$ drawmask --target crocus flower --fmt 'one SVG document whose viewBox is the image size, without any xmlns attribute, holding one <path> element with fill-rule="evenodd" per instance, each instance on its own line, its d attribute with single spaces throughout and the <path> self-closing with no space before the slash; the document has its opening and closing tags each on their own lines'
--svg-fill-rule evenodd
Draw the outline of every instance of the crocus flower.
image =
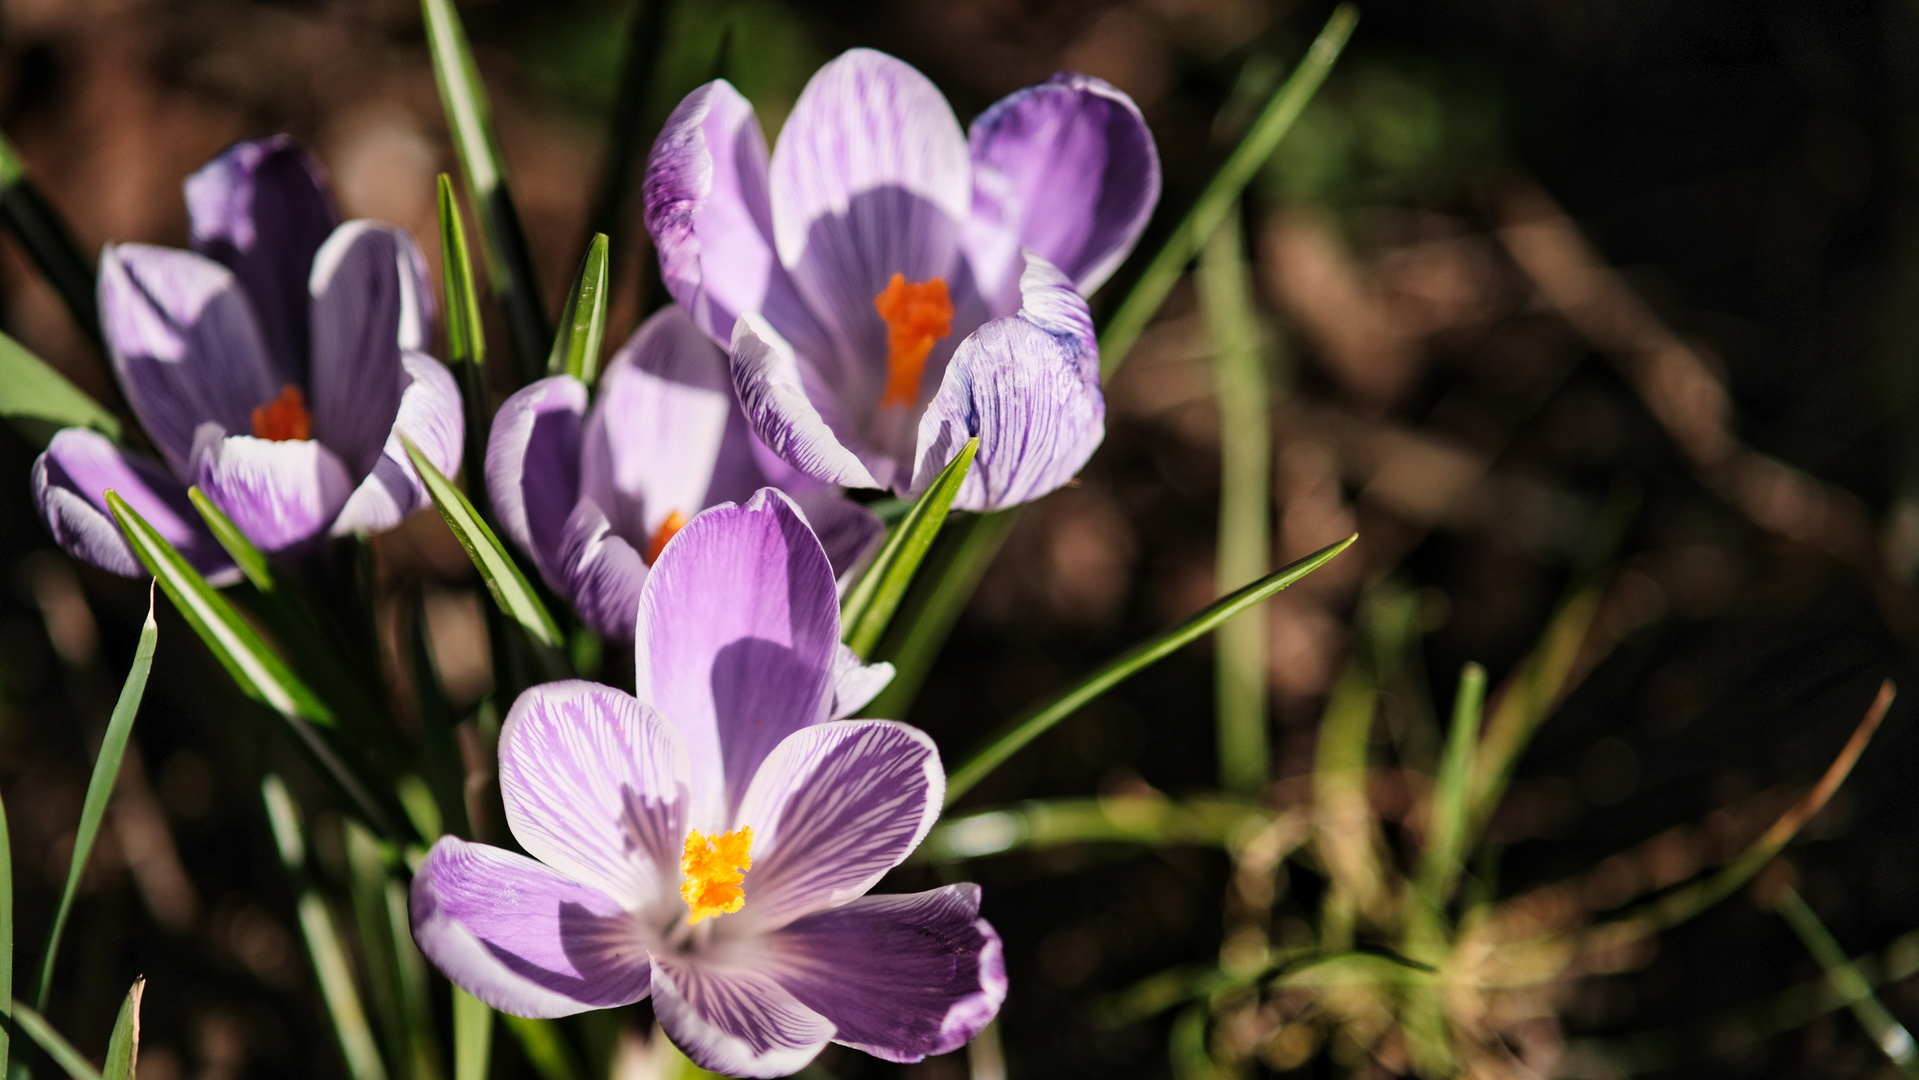
<svg viewBox="0 0 1919 1080">
<path fill-rule="evenodd" d="M 589 411 L 587 386 L 570 375 L 553 376 L 524 387 L 504 403 L 493 421 L 487 457 L 487 486 L 503 530 L 536 564 L 547 583 L 570 603 L 587 624 L 618 641 L 631 638 L 642 582 L 668 541 L 697 512 L 719 503 L 745 500 L 761 487 L 776 486 L 795 498 L 819 536 L 837 573 L 849 571 L 883 530 L 871 513 L 841 497 L 837 489 L 797 472 L 773 455 L 750 433 L 728 377 L 726 355 L 694 326 L 684 310 L 673 304 L 649 319 L 616 354 L 604 373 Z"/>
<path fill-rule="evenodd" d="M 673 113 L 651 153 L 644 182 L 645 217 L 670 291 L 710 336 L 730 348 L 733 377 L 755 432 L 782 457 L 808 474 L 842 486 L 921 490 L 972 435 L 982 442 L 956 506 L 985 511 L 1035 498 L 1070 480 L 1102 439 L 1104 407 L 1085 293 L 1102 283 L 1130 251 L 1158 199 L 1159 167 L 1151 136 L 1130 98 L 1101 80 L 1067 73 L 1009 96 L 982 114 L 965 137 L 943 95 L 916 69 L 882 53 L 856 48 L 819 70 L 802 93 L 770 156 L 752 106 L 723 79 L 696 89 Z"/>
<path fill-rule="evenodd" d="M 164 463 L 164 467 L 81 428 L 59 432 L 32 470 L 35 498 L 54 536 L 72 555 L 130 577 L 144 573 L 105 508 L 104 489 L 116 490 L 206 574 L 225 581 L 237 574 L 185 496 L 194 483 L 261 549 L 280 553 L 321 535 L 386 529 L 429 500 L 395 433 L 403 429 L 442 470 L 456 468 L 464 431 L 458 392 L 447 370 L 424 353 L 431 312 L 422 256 L 404 230 L 368 221 L 339 222 L 312 160 L 286 136 L 238 144 L 198 171 L 186 183 L 193 252 L 141 244 L 108 245 L 101 256 L 98 294 L 102 328 L 121 389 Z"/>
<path fill-rule="evenodd" d="M 597 684 L 567 681 L 534 687 L 516 701 L 500 734 L 499 777 L 509 828 L 532 858 L 445 836 L 432 847 L 412 883 L 411 922 L 422 951 L 456 984 L 496 1008 L 521 1016 L 550 1017 L 630 1003 L 650 995 L 664 1032 L 699 1065 L 725 1074 L 767 1078 L 797 1071 L 832 1040 L 901 1063 L 958 1048 L 994 1017 L 1007 989 L 1000 940 L 978 915 L 979 889 L 967 883 L 911 895 L 864 895 L 918 844 L 939 814 L 945 779 L 934 744 L 919 730 L 888 720 L 844 720 L 891 676 L 862 666 L 840 644 L 834 577 L 823 551 L 791 500 L 769 489 L 697 516 L 669 542 L 642 587 L 637 636 L 637 698 Z"/>
</svg>

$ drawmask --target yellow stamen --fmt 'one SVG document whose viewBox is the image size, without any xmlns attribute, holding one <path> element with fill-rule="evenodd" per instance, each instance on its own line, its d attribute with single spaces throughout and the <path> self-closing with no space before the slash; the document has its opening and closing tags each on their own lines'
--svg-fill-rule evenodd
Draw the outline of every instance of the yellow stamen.
<svg viewBox="0 0 1919 1080">
<path fill-rule="evenodd" d="M 311 418 L 304 404 L 302 393 L 296 385 L 288 384 L 283 387 L 278 397 L 267 403 L 257 406 L 252 410 L 251 421 L 254 437 L 275 441 L 291 441 L 310 439 Z"/>
<path fill-rule="evenodd" d="M 654 532 L 648 543 L 644 557 L 646 564 L 650 566 L 656 562 L 667 544 L 687 523 L 687 518 L 677 510 L 669 513 Z"/>
<path fill-rule="evenodd" d="M 946 282 L 939 276 L 920 283 L 908 283 L 900 273 L 894 273 L 884 290 L 874 298 L 874 306 L 887 325 L 888 349 L 888 377 L 880 402 L 880 406 L 900 406 L 910 408 L 917 404 L 919 385 L 924 364 L 936 342 L 950 334 L 953 309 Z"/>
<path fill-rule="evenodd" d="M 739 911 L 744 904 L 743 885 L 744 872 L 751 869 L 752 828 L 744 827 L 734 832 L 716 834 L 710 838 L 693 829 L 686 839 L 681 867 L 684 877 L 680 894 L 691 910 L 687 923 L 696 924 L 706 918 Z"/>
</svg>

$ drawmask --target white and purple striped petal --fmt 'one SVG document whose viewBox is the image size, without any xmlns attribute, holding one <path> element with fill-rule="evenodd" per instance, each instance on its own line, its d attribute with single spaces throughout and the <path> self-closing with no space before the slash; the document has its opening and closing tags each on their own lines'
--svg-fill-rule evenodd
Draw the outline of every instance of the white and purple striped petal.
<svg viewBox="0 0 1919 1080">
<path fill-rule="evenodd" d="M 843 904 L 863 894 L 916 847 L 939 815 L 946 778 L 933 740 L 916 728 L 886 720 L 846 720 L 821 723 L 789 735 L 766 757 L 740 805 L 735 821 L 754 827 L 754 868 L 746 878 L 746 906 L 732 918 L 760 933 L 773 930 L 801 916 Z"/>
<path fill-rule="evenodd" d="M 845 487 L 873 488 L 886 486 L 894 472 L 890 458 L 880 457 L 865 461 L 848 447 L 820 411 L 818 400 L 808 395 L 790 347 L 757 313 L 746 313 L 736 323 L 730 358 L 732 376 L 740 404 L 755 435 L 775 454 L 801 472 L 820 481 Z"/>
<path fill-rule="evenodd" d="M 574 680 L 536 685 L 517 698 L 500 733 L 499 780 L 508 824 L 522 847 L 546 865 L 573 881 L 607 894 L 631 910 L 653 913 L 679 901 L 676 864 L 687 833 L 688 765 L 678 734 L 650 708 L 624 693 L 596 683 Z"/>
<path fill-rule="evenodd" d="M 726 1076 L 765 1078 L 789 1076 L 809 1063 L 833 1036 L 834 1025 L 802 1004 L 771 977 L 755 969 L 747 956 L 737 963 L 695 962 L 655 955 L 653 973 L 654 1010 L 663 1030 L 693 1063 Z"/>
<path fill-rule="evenodd" d="M 494 417 L 486 458 L 486 487 L 502 531 L 535 561 L 547 583 L 556 589 L 564 589 L 563 558 L 566 525 L 579 497 L 582 427 L 587 408 L 587 391 L 583 384 L 569 376 L 555 376 L 532 383 L 506 399 Z"/>
<path fill-rule="evenodd" d="M 665 548 L 643 585 L 636 631 L 636 696 L 656 708 L 678 729 L 690 756 L 695 803 L 690 824 L 707 832 L 723 826 L 765 758 L 786 736 L 822 718 L 839 638 L 838 605 L 833 572 L 818 541 L 791 500 L 774 489 L 764 489 L 745 504 L 715 507 L 692 519 Z"/>
<path fill-rule="evenodd" d="M 353 483 L 345 467 L 327 447 L 315 440 L 268 440 L 246 435 L 226 436 L 212 423 L 204 425 L 194 455 L 197 485 L 255 545 L 268 552 L 284 551 L 326 532 L 353 492 Z"/>
<path fill-rule="evenodd" d="M 402 355 L 424 347 L 430 311 L 424 261 L 415 243 L 403 230 L 366 221 L 351 221 L 337 228 L 311 263 L 312 325 L 312 369 L 309 384 L 313 435 L 340 456 L 357 483 L 374 469 L 388 443 L 408 380 Z"/>
<path fill-rule="evenodd" d="M 908 1063 L 955 1050 L 972 1039 L 997 1013 L 1008 991 L 1002 944 L 994 929 L 978 915 L 980 892 L 978 885 L 959 884 L 917 894 L 861 897 L 842 906 L 807 916 L 769 935 L 767 971 L 800 1002 L 835 1024 L 834 1040 L 890 1061 Z"/>
<path fill-rule="evenodd" d="M 308 268 L 338 219 L 316 162 L 286 134 L 237 144 L 194 173 L 184 184 L 193 249 L 227 266 L 250 301 L 281 382 L 307 384 L 309 344 Z"/>
<path fill-rule="evenodd" d="M 430 499 L 399 438 L 404 433 L 440 472 L 451 477 L 458 471 L 463 451 L 464 415 L 458 388 L 446 367 L 425 353 L 408 351 L 401 356 L 407 382 L 401 396 L 398 415 L 386 437 L 383 453 L 346 503 L 330 529 L 334 535 L 377 532 L 396 527 L 406 515 L 429 504 Z"/>
<path fill-rule="evenodd" d="M 108 245 L 101 258 L 97 291 L 102 328 L 123 392 L 147 432 L 178 477 L 190 477 L 190 460 L 198 425 L 211 420 L 230 432 L 250 432 L 253 409 L 276 398 L 285 382 L 270 360 L 250 305 L 232 272 L 217 262 L 192 252 L 138 244 Z"/>
<path fill-rule="evenodd" d="M 829 718 L 835 720 L 845 719 L 866 705 L 891 682 L 895 674 L 895 666 L 886 662 L 866 664 L 849 648 L 843 645 L 836 650 L 833 683 L 833 700 L 829 710 Z"/>
<path fill-rule="evenodd" d="M 988 296 L 1012 281 L 1022 247 L 1056 265 L 1081 293 L 1090 294 L 1116 269 L 1132 249 L 1150 217 L 1160 194 L 1160 166 L 1152 137 L 1137 107 L 1127 95 L 1098 78 L 1063 71 L 1042 83 L 1015 92 L 983 112 L 971 126 L 969 141 L 976 190 L 968 245 Z"/>
<path fill-rule="evenodd" d="M 70 554 L 104 570 L 132 578 L 147 575 L 108 509 L 103 492 L 113 489 L 200 572 L 216 585 L 237 580 L 238 571 L 187 499 L 186 486 L 158 464 L 131 455 L 97 432 L 79 427 L 60 430 L 32 467 L 31 486 L 35 502 L 55 541 Z"/>
<path fill-rule="evenodd" d="M 971 436 L 981 439 L 975 462 L 952 505 L 966 510 L 991 511 L 1033 500 L 1069 482 L 1103 440 L 1104 403 L 1099 383 L 1097 348 L 1086 302 L 1056 268 L 1030 253 L 1020 282 L 1024 305 L 1017 315 L 990 322 L 972 334 L 959 348 L 937 394 L 921 419 L 914 490 L 924 490 Z"/>
<path fill-rule="evenodd" d="M 600 635 L 620 643 L 632 639 L 641 591 L 650 572 L 639 550 L 615 531 L 594 501 L 582 499 L 565 524 L 559 555 L 558 573 L 562 584 L 556 586 L 565 596 L 577 615 Z"/>
<path fill-rule="evenodd" d="M 521 1017 L 554 1017 L 628 1004 L 648 995 L 651 934 L 612 897 L 572 881 L 524 856 L 446 836 L 435 844 L 414 878 L 410 898 L 411 927 L 422 952 L 462 989 L 494 1007 Z"/>
<path fill-rule="evenodd" d="M 824 343 L 807 342 L 768 311 L 775 328 L 792 340 L 836 410 L 860 428 L 880 398 L 886 377 L 887 332 L 872 303 L 896 272 L 914 283 L 938 277 L 957 289 L 964 279 L 960 243 L 972 200 L 971 164 L 965 139 L 947 101 L 925 76 L 900 60 L 869 49 L 853 49 L 824 66 L 808 82 L 785 125 L 772 154 L 769 177 L 774 245 L 792 283 L 824 333 Z"/>
</svg>

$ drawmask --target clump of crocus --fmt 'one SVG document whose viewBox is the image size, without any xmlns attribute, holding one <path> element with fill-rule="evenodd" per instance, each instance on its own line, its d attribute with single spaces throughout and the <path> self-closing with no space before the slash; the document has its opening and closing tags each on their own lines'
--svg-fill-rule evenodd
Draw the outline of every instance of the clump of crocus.
<svg viewBox="0 0 1919 1080">
<path fill-rule="evenodd" d="M 1150 134 L 1131 99 L 1100 80 L 1068 73 L 1011 95 L 979 116 L 967 137 L 940 92 L 919 71 L 883 53 L 850 50 L 815 74 L 794 107 L 770 156 L 752 106 L 723 79 L 696 89 L 673 113 L 652 151 L 644 183 L 645 215 L 668 287 L 709 336 L 730 347 L 734 381 L 756 434 L 792 465 L 828 483 L 912 492 L 924 487 L 971 436 L 980 437 L 978 457 L 954 505 L 985 511 L 1029 500 L 1061 486 L 1078 471 L 1104 436 L 1097 352 L 1084 295 L 1105 280 L 1131 250 L 1159 197 L 1159 165 Z"/>
<path fill-rule="evenodd" d="M 113 488 L 205 573 L 227 581 L 237 574 L 186 497 L 187 485 L 197 485 L 260 549 L 285 552 L 317 537 L 388 529 L 429 500 L 395 433 L 402 428 L 443 471 L 457 467 L 464 426 L 457 389 L 444 367 L 424 353 L 432 310 L 421 254 L 404 230 L 366 220 L 340 223 L 314 162 L 286 136 L 238 144 L 198 171 L 186 183 L 193 251 L 138 244 L 108 245 L 102 254 L 98 287 L 101 324 L 118 382 L 165 467 L 83 429 L 63 429 L 33 467 L 33 491 L 51 532 L 67 551 L 104 569 L 132 576 L 144 573 L 107 511 L 103 491 Z"/>
<path fill-rule="evenodd" d="M 718 503 L 744 500 L 763 487 L 779 487 L 799 502 L 839 574 L 848 571 L 882 531 L 878 520 L 830 486 L 798 472 L 775 456 L 750 432 L 728 377 L 725 354 L 675 304 L 651 317 L 609 363 L 589 409 L 587 386 L 568 374 L 533 382 L 506 400 L 493 421 L 486 464 L 488 490 L 503 530 L 534 562 L 549 585 L 593 628 L 620 641 L 631 637 L 641 583 L 671 537 L 695 514 Z"/>
<path fill-rule="evenodd" d="M 522 1016 L 549 1017 L 630 1003 L 650 994 L 663 1031 L 700 1066 L 729 1075 L 773 1078 L 799 1070 L 831 1040 L 901 1063 L 958 1048 L 995 1016 L 1006 990 L 1000 940 L 978 913 L 979 889 L 966 883 L 911 895 L 867 896 L 866 892 L 920 842 L 939 814 L 945 782 L 937 751 L 924 732 L 889 720 L 844 720 L 884 684 L 891 669 L 861 666 L 840 643 L 834 575 L 817 540 L 790 499 L 772 489 L 694 517 L 665 547 L 640 591 L 635 697 L 587 682 L 550 683 L 522 694 L 500 734 L 499 777 L 509 827 L 533 859 L 450 837 L 437 841 L 414 879 L 411 906 L 414 934 L 425 954 L 455 983 L 496 1008 Z"/>
</svg>

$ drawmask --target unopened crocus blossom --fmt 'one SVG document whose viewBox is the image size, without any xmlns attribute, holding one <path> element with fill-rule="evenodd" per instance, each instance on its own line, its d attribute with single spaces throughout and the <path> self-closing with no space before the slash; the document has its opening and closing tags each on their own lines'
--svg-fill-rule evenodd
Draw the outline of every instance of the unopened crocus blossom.
<svg viewBox="0 0 1919 1080">
<path fill-rule="evenodd" d="M 587 682 L 548 683 L 525 692 L 510 710 L 499 744 L 499 779 L 508 826 L 532 858 L 449 837 L 436 842 L 413 880 L 410 915 L 421 950 L 455 983 L 495 1008 L 524 1017 L 554 1017 L 651 998 L 664 1032 L 698 1065 L 727 1075 L 774 1077 L 798 1071 L 831 1040 L 901 1063 L 958 1048 L 995 1016 L 1007 989 L 999 937 L 978 915 L 979 889 L 966 883 L 916 894 L 868 896 L 866 892 L 920 842 L 940 812 L 945 780 L 935 747 L 924 732 L 889 720 L 842 720 L 882 687 L 891 670 L 862 667 L 840 643 L 834 575 L 818 542 L 789 498 L 771 489 L 698 515 L 667 544 L 642 587 L 636 641 L 637 697 Z"/>
<path fill-rule="evenodd" d="M 104 490 L 114 489 L 203 572 L 221 582 L 238 574 L 186 498 L 187 485 L 196 485 L 261 549 L 280 553 L 323 535 L 384 530 L 429 500 L 396 435 L 404 430 L 436 465 L 449 472 L 457 465 L 464 433 L 458 390 L 444 367 L 424 353 L 431 313 L 421 254 L 404 230 L 362 219 L 341 224 L 311 159 L 286 136 L 238 144 L 198 171 L 185 183 L 193 251 L 138 244 L 108 245 L 102 255 L 97 289 L 101 323 L 120 388 L 164 463 L 156 463 L 83 428 L 60 431 L 33 468 L 33 491 L 51 532 L 69 553 L 110 571 L 137 577 L 144 572 L 105 508 Z"/>
<path fill-rule="evenodd" d="M 972 435 L 981 439 L 975 464 L 954 505 L 986 511 L 1033 499 L 1067 482 L 1103 437 L 1104 407 L 1086 294 L 1103 282 L 1131 250 L 1159 198 L 1159 165 L 1150 133 L 1130 98 L 1101 80 L 1068 73 L 1011 95 L 982 114 L 965 136 L 944 96 L 917 70 L 885 54 L 857 48 L 826 65 L 807 84 L 770 155 L 751 105 L 723 79 L 700 87 L 677 107 L 652 150 L 644 185 L 645 216 L 669 290 L 710 336 L 729 347 L 734 381 L 756 434 L 794 466 L 832 484 L 913 491 L 923 489 Z"/>
<path fill-rule="evenodd" d="M 778 487 L 799 502 L 839 574 L 851 569 L 883 531 L 877 519 L 830 486 L 796 471 L 769 452 L 749 430 L 728 377 L 726 355 L 692 324 L 684 309 L 672 304 L 649 319 L 613 357 L 589 409 L 587 386 L 568 374 L 533 382 L 507 399 L 493 420 L 486 463 L 488 491 L 504 532 L 533 559 L 544 578 L 594 630 L 622 641 L 631 637 L 642 583 L 666 543 L 690 518 L 710 506 L 745 500 L 761 487 Z"/>
</svg>

